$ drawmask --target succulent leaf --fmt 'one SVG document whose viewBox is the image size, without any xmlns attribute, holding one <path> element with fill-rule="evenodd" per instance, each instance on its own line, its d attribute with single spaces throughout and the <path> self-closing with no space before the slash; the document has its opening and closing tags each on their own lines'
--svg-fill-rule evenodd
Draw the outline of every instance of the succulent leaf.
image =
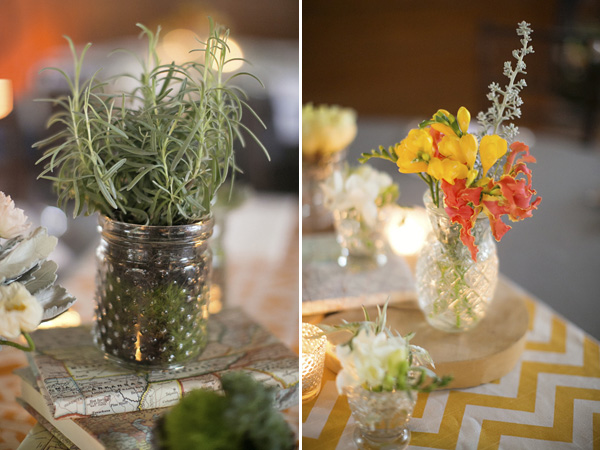
<svg viewBox="0 0 600 450">
<path fill-rule="evenodd" d="M 54 249 L 57 243 L 57 238 L 53 236 L 48 236 L 46 228 L 40 227 L 28 236 L 28 237 L 17 243 L 0 257 L 0 283 L 3 283 L 7 280 L 16 280 L 46 259 Z"/>
<path fill-rule="evenodd" d="M 35 296 L 39 303 L 43 306 L 44 310 L 42 322 L 53 319 L 67 310 L 74 304 L 76 300 L 74 297 L 67 293 L 66 289 L 59 285 L 55 285 L 55 286 L 45 289 L 37 293 Z"/>
<path fill-rule="evenodd" d="M 27 276 L 21 277 L 18 281 L 25 285 L 25 286 L 30 293 L 35 295 L 39 291 L 49 288 L 53 285 L 57 278 L 56 272 L 59 266 L 54 261 L 46 260 L 38 267 Z"/>
</svg>

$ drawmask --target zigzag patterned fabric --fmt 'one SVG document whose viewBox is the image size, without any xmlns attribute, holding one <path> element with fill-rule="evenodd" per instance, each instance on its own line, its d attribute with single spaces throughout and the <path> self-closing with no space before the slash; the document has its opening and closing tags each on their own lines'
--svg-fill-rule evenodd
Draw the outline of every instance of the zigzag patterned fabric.
<svg viewBox="0 0 600 450">
<path fill-rule="evenodd" d="M 529 330 L 525 350 L 515 368 L 500 380 L 473 388 L 456 390 L 446 390 L 429 394 L 419 394 L 413 417 L 409 424 L 413 436 L 408 449 L 521 449 L 525 450 L 580 449 L 600 449 L 600 349 L 597 341 L 538 301 L 527 299 L 530 316 Z M 320 395 L 314 400 L 303 405 L 303 450 L 338 450 L 355 448 L 352 437 L 354 424 L 346 398 L 337 394 L 334 374 L 326 369 Z"/>
</svg>

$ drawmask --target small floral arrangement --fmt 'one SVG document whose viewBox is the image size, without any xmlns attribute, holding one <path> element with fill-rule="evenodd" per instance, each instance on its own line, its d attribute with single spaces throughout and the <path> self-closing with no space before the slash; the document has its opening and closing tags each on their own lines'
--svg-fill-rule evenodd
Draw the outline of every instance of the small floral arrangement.
<svg viewBox="0 0 600 450">
<path fill-rule="evenodd" d="M 42 321 L 51 320 L 65 311 L 76 301 L 61 286 L 55 285 L 57 264 L 46 259 L 56 246 L 57 238 L 48 235 L 45 228 L 39 227 L 27 236 L 23 234 L 31 227 L 22 209 L 16 208 L 11 198 L 0 191 L 0 346 L 7 345 L 26 351 L 31 351 L 35 348 L 29 332 L 34 331 Z M 25 338 L 29 347 L 4 339 L 17 339 L 22 334 Z"/>
<path fill-rule="evenodd" d="M 412 391 L 427 392 L 447 386 L 452 379 L 451 375 L 439 377 L 426 365 L 435 366 L 428 352 L 421 347 L 409 343 L 415 333 L 409 334 L 403 337 L 386 326 L 387 302 L 381 310 L 378 306 L 378 318 L 374 321 L 370 320 L 368 312 L 364 309 L 365 321 L 361 322 L 346 323 L 337 326 L 319 325 L 326 334 L 343 330 L 349 331 L 354 335 L 348 342 L 336 347 L 336 354 L 343 368 L 336 377 L 336 385 L 340 394 L 344 392 L 344 387 L 361 386 L 365 389 L 376 392 L 401 390 L 406 391 L 411 395 Z"/>
<path fill-rule="evenodd" d="M 325 205 L 331 210 L 349 210 L 354 209 L 365 221 L 367 225 L 374 226 L 379 208 L 393 204 L 399 196 L 399 189 L 390 176 L 367 165 L 352 168 L 347 165 L 340 171 L 336 171 L 321 185 Z"/>
<path fill-rule="evenodd" d="M 302 155 L 304 160 L 317 162 L 323 158 L 338 152 L 346 148 L 354 139 L 357 132 L 356 113 L 353 109 L 336 106 L 320 105 L 316 107 L 309 103 L 303 106 L 302 115 Z"/>
<path fill-rule="evenodd" d="M 510 80 L 503 90 L 497 83 L 492 83 L 487 97 L 493 104 L 487 111 L 476 116 L 482 129 L 478 137 L 468 132 L 471 119 L 469 111 L 462 106 L 455 116 L 443 109 L 436 112 L 431 119 L 421 123 L 418 129 L 412 129 L 404 140 L 388 149 L 382 147 L 362 156 L 362 162 L 374 157 L 390 160 L 397 164 L 401 173 L 416 173 L 428 184 L 432 201 L 436 207 L 444 207 L 452 222 L 461 224 L 461 241 L 469 248 L 473 261 L 477 260 L 477 248 L 471 231 L 480 213 L 484 213 L 489 218 L 493 235 L 498 242 L 511 227 L 501 220 L 504 215 L 512 221 L 518 221 L 531 216 L 541 201 L 541 197 L 534 198 L 536 192 L 532 187 L 532 172 L 526 165 L 536 161 L 526 144 L 514 140 L 518 132 L 514 124 L 502 125 L 504 121 L 520 117 L 522 101 L 518 93 L 527 85 L 524 79 L 518 79 L 519 75 L 526 74 L 524 56 L 534 52 L 530 44 L 532 30 L 526 22 L 521 22 L 517 30 L 522 47 L 512 52 L 516 62 L 514 66 L 509 61 L 504 64 L 504 74 Z"/>
</svg>

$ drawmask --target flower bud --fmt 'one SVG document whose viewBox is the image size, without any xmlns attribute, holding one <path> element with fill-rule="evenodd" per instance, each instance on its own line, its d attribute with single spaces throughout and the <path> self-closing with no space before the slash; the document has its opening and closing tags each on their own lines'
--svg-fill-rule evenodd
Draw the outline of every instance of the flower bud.
<svg viewBox="0 0 600 450">
<path fill-rule="evenodd" d="M 470 112 L 464 107 L 460 107 L 457 114 L 457 120 L 460 128 L 463 133 L 466 133 L 468 129 L 470 123 L 471 117 Z"/>
</svg>

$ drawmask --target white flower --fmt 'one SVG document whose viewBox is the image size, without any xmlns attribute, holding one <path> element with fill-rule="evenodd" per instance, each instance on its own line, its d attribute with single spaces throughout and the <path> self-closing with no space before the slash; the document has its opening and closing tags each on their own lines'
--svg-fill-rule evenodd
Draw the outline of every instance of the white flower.
<svg viewBox="0 0 600 450">
<path fill-rule="evenodd" d="M 22 331 L 27 332 L 35 330 L 42 320 L 43 312 L 43 308 L 38 302 L 35 297 L 28 292 L 24 285 L 18 282 L 14 282 L 8 285 L 0 285 L 0 336 L 12 339 L 18 338 Z"/>
<path fill-rule="evenodd" d="M 337 106 L 333 106 L 321 105 L 315 108 L 312 104 L 308 104 L 303 107 L 302 114 L 302 153 L 306 156 L 312 156 L 318 153 L 325 155 L 334 153 L 342 150 L 348 146 L 354 139 L 357 131 L 356 118 L 356 112 L 349 108 L 344 108 Z"/>
<path fill-rule="evenodd" d="M 2 192 L 0 192 L 0 238 L 10 239 L 20 235 L 29 227 L 29 223 L 27 223 L 27 218 L 22 210 L 15 207 L 13 200 Z"/>
<path fill-rule="evenodd" d="M 393 184 L 392 178 L 388 174 L 378 171 L 367 165 L 363 165 L 353 169 L 347 168 L 341 172 L 334 172 L 330 178 L 324 183 L 321 186 L 324 196 L 325 204 L 332 210 L 338 210 L 342 211 L 351 209 L 355 209 L 363 218 L 370 227 L 376 223 L 378 209 L 377 200 L 381 193 Z"/>
<path fill-rule="evenodd" d="M 369 329 L 363 327 L 352 340 L 352 347 L 345 345 L 337 346 L 336 351 L 337 356 L 342 366 L 342 370 L 338 374 L 336 381 L 338 391 L 341 395 L 345 386 L 367 385 L 369 387 L 376 387 L 381 386 L 388 375 L 393 372 L 400 361 L 407 361 L 409 353 L 407 341 L 400 336 L 389 336 L 383 332 L 376 334 Z"/>
</svg>

